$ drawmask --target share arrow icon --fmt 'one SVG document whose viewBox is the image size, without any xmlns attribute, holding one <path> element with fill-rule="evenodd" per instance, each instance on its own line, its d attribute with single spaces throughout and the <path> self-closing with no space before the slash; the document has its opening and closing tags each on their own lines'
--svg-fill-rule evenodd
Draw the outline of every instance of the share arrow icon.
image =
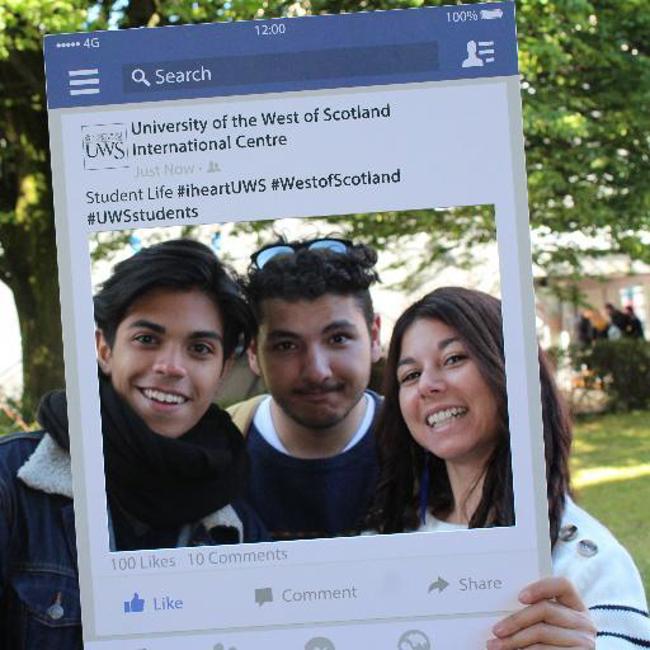
<svg viewBox="0 0 650 650">
<path fill-rule="evenodd" d="M 446 589 L 449 585 L 449 583 L 441 577 L 439 575 L 438 578 L 435 582 L 431 583 L 428 589 L 428 593 L 430 593 L 434 590 L 436 590 L 440 593 Z"/>
</svg>

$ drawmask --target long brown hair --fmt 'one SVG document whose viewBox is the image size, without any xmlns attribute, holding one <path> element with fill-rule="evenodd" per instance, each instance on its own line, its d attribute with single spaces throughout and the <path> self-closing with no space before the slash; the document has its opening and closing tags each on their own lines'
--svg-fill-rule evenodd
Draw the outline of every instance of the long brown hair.
<svg viewBox="0 0 650 650">
<path fill-rule="evenodd" d="M 439 320 L 457 332 L 492 393 L 497 405 L 497 442 L 485 468 L 481 499 L 469 522 L 469 528 L 514 525 L 514 507 L 510 442 L 505 375 L 501 305 L 499 300 L 482 292 L 456 287 L 445 287 L 433 291 L 412 305 L 400 316 L 393 330 L 384 373 L 384 404 L 377 428 L 377 437 L 380 459 L 380 479 L 376 501 L 371 512 L 369 524 L 380 532 L 387 533 L 418 529 L 418 509 L 422 477 L 426 468 L 429 478 L 426 504 L 433 513 L 444 516 L 453 509 L 453 497 L 444 461 L 423 449 L 412 437 L 402 416 L 399 405 L 399 387 L 396 370 L 404 334 L 419 319 Z M 546 453 L 549 512 L 552 543 L 556 541 L 564 504 L 564 497 L 569 491 L 568 457 L 571 439 L 570 423 L 544 354 L 539 352 L 543 425 Z"/>
</svg>

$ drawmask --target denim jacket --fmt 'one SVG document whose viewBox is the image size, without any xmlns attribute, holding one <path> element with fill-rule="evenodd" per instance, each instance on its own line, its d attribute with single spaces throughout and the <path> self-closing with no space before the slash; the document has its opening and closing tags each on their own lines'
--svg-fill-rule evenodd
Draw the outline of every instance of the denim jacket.
<svg viewBox="0 0 650 650">
<path fill-rule="evenodd" d="M 82 650 L 81 618 L 69 456 L 46 434 L 38 432 L 14 434 L 0 437 L 0 648 L 8 650 Z M 243 505 L 234 507 L 228 506 L 202 520 L 208 527 L 225 523 L 238 528 L 240 541 L 260 541 L 268 538 L 255 515 Z M 187 546 L 210 542 L 204 538 L 197 540 L 188 540 Z"/>
</svg>

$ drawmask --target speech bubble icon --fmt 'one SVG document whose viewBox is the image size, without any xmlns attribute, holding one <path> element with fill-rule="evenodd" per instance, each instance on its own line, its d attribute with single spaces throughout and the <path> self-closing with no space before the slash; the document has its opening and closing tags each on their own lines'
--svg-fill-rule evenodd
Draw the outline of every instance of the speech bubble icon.
<svg viewBox="0 0 650 650">
<path fill-rule="evenodd" d="M 255 589 L 255 601 L 260 607 L 264 604 L 273 602 L 273 595 L 272 588 L 268 587 L 264 588 Z"/>
</svg>

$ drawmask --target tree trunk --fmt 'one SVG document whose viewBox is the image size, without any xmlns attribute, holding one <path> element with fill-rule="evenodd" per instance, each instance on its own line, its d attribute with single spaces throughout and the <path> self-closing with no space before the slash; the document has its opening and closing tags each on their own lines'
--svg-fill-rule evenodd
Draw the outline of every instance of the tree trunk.
<svg viewBox="0 0 650 650">
<path fill-rule="evenodd" d="M 29 231 L 17 232 L 4 254 L 5 280 L 13 292 L 18 314 L 22 341 L 23 387 L 21 410 L 26 420 L 33 419 L 38 401 L 44 393 L 55 388 L 64 388 L 64 370 L 56 252 L 53 228 L 51 234 Z M 8 241 L 3 235 L 3 246 Z"/>
<path fill-rule="evenodd" d="M 0 103 L 0 120 L 6 145 L 2 151 L 0 170 L 0 278 L 12 290 L 17 309 L 22 341 L 23 379 L 22 414 L 28 420 L 33 418 L 35 408 L 42 394 L 51 389 L 64 387 L 64 370 L 62 352 L 61 322 L 50 172 L 47 121 L 42 95 L 42 52 L 18 51 L 11 54 L 10 60 L 0 65 L 0 86 L 11 84 L 12 101 Z"/>
</svg>

